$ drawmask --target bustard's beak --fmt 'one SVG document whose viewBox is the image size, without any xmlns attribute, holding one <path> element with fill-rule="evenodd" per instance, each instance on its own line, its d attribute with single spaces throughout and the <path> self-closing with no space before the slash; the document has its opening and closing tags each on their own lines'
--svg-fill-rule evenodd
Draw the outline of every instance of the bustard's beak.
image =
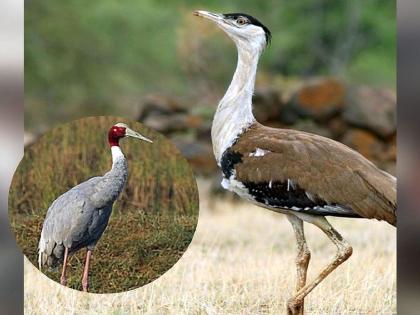
<svg viewBox="0 0 420 315">
<path fill-rule="evenodd" d="M 151 143 L 153 143 L 153 141 L 143 136 L 139 133 L 129 128 L 126 128 L 125 135 L 127 137 L 132 137 Z"/>
<path fill-rule="evenodd" d="M 194 12 L 194 15 L 208 19 L 218 24 L 222 23 L 223 22 L 225 18 L 223 14 L 218 14 L 209 12 L 207 11 L 199 10 Z"/>
</svg>

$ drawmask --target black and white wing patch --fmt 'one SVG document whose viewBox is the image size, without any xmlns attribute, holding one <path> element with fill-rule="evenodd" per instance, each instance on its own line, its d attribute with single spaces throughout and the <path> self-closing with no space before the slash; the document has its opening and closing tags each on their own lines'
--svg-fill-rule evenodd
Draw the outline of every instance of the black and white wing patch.
<svg viewBox="0 0 420 315">
<path fill-rule="evenodd" d="M 279 209 L 283 209 L 305 213 L 314 215 L 352 217 L 361 217 L 350 208 L 342 205 L 327 202 L 319 197 L 304 190 L 291 180 L 282 181 L 274 180 L 253 182 L 251 181 L 240 181 L 236 176 L 235 166 L 242 162 L 243 155 L 229 149 L 224 152 L 221 161 L 221 166 L 224 177 L 225 178 L 222 183 L 223 187 L 235 192 L 242 197 L 252 200 L 261 205 L 268 208 Z M 263 156 L 266 152 L 258 148 L 251 156 Z"/>
<path fill-rule="evenodd" d="M 253 183 L 254 182 L 244 182 L 243 185 L 248 189 L 248 193 L 253 197 L 255 201 L 268 207 L 273 208 L 289 209 L 295 211 L 316 215 L 330 216 L 361 217 L 353 211 L 353 210 L 344 206 L 336 204 L 331 204 L 303 190 L 291 180 L 287 180 L 286 182 L 272 182 L 274 181 Z"/>
</svg>

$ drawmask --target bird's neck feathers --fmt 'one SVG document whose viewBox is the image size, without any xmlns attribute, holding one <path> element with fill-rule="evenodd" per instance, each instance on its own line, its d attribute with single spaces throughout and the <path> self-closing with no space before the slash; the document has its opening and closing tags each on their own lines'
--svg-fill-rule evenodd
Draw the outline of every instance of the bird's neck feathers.
<svg viewBox="0 0 420 315">
<path fill-rule="evenodd" d="M 125 157 L 119 146 L 120 145 L 113 145 L 112 147 L 111 145 L 112 161 L 112 162 L 114 166 L 118 161 L 122 159 L 125 160 Z"/>
<path fill-rule="evenodd" d="M 219 109 L 227 107 L 247 107 L 250 111 L 251 116 L 252 114 L 252 95 L 254 90 L 257 67 L 261 51 L 256 47 L 248 47 L 244 48 L 242 44 L 237 44 L 238 52 L 238 57 L 237 66 L 230 85 L 219 104 Z"/>
<path fill-rule="evenodd" d="M 100 184 L 97 185 L 95 189 L 96 190 L 95 195 L 97 197 L 92 197 L 94 201 L 95 199 L 105 201 L 111 204 L 116 200 L 124 188 L 128 178 L 128 167 L 127 162 L 119 146 L 111 146 L 112 160 L 112 168 L 107 173 L 102 176 Z"/>
<path fill-rule="evenodd" d="M 112 158 L 112 166 L 111 170 L 104 175 L 104 178 L 113 178 L 109 181 L 108 192 L 117 198 L 119 194 L 122 190 L 127 180 L 128 176 L 128 165 L 124 155 L 121 150 L 119 146 L 111 146 Z"/>
<path fill-rule="evenodd" d="M 225 95 L 219 103 L 213 122 L 212 129 L 212 140 L 214 153 L 217 161 L 219 164 L 223 152 L 232 145 L 236 138 L 247 128 L 256 122 L 252 112 L 252 98 L 254 90 L 257 67 L 259 58 L 263 49 L 258 45 L 254 46 L 246 46 L 240 43 L 236 43 L 238 51 L 238 58 L 237 67 L 230 85 Z"/>
</svg>

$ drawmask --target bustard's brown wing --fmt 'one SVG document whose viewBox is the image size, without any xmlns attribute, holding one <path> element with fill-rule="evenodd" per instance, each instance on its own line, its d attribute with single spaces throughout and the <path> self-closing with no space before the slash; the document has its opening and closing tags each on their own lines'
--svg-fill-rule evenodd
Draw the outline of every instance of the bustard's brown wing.
<svg viewBox="0 0 420 315">
<path fill-rule="evenodd" d="M 322 205 L 338 206 L 350 209 L 360 216 L 366 218 L 373 218 L 386 221 L 394 225 L 396 224 L 396 181 L 394 177 L 380 170 L 372 163 L 355 151 L 342 144 L 327 138 L 303 132 L 293 130 L 269 128 L 256 123 L 244 133 L 228 151 L 232 158 L 222 165 L 226 178 L 235 170 L 235 179 L 257 192 L 266 194 L 265 203 L 274 202 L 276 197 L 273 192 L 279 193 L 281 189 L 296 192 L 294 200 L 301 203 L 298 207 L 306 208 L 313 207 L 318 210 L 322 216 Z M 288 209 L 294 201 L 285 195 L 282 202 L 289 201 Z M 262 193 L 262 182 L 266 190 Z M 321 207 L 316 207 L 318 203 Z"/>
</svg>

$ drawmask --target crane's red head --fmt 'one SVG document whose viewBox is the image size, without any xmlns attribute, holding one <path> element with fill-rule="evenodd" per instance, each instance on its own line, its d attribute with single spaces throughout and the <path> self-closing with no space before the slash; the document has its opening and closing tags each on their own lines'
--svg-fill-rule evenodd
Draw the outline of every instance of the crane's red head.
<svg viewBox="0 0 420 315">
<path fill-rule="evenodd" d="M 120 139 L 125 137 L 126 130 L 126 126 L 122 124 L 117 124 L 113 126 L 112 126 L 109 131 L 108 134 L 108 141 L 110 146 L 119 146 L 119 141 Z"/>
<path fill-rule="evenodd" d="M 118 123 L 113 126 L 110 129 L 108 133 L 108 141 L 110 146 L 119 146 L 119 140 L 125 137 L 132 137 L 140 139 L 148 142 L 153 143 L 151 140 L 145 137 L 129 128 L 126 124 L 122 123 Z"/>
</svg>

